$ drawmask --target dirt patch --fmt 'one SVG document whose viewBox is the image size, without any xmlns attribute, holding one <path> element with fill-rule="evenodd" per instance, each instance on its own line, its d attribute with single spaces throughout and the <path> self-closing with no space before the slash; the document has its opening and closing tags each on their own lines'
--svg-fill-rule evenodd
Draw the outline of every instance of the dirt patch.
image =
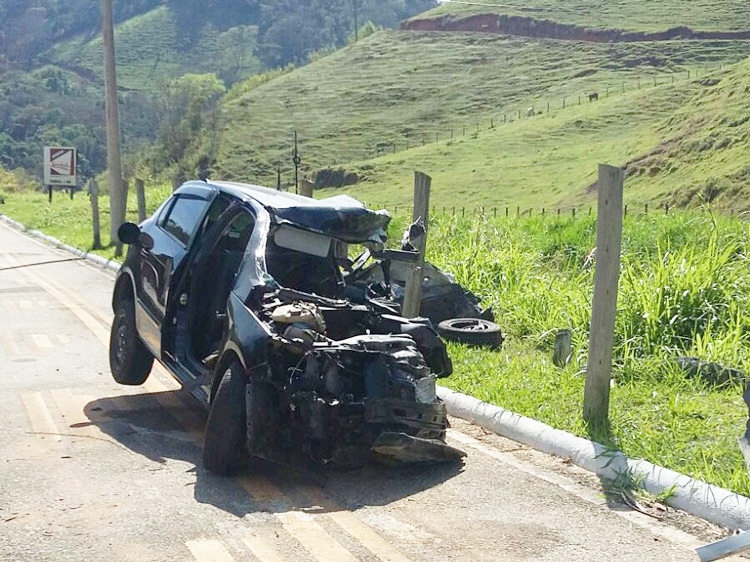
<svg viewBox="0 0 750 562">
<path fill-rule="evenodd" d="M 663 41 L 679 39 L 686 40 L 723 40 L 750 39 L 750 31 L 723 32 L 709 31 L 696 31 L 684 26 L 671 28 L 664 31 L 651 33 L 627 31 L 619 29 L 603 29 L 589 28 L 547 20 L 526 17 L 495 14 L 480 14 L 466 17 L 447 16 L 406 21 L 401 24 L 401 30 L 422 31 L 457 31 L 480 32 L 541 38 L 595 42 L 638 42 Z"/>
</svg>

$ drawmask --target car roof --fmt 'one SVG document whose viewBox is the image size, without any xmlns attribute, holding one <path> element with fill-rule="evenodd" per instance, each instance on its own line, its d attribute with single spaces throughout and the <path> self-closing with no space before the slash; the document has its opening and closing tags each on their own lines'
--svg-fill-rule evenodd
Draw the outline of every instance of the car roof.
<svg viewBox="0 0 750 562">
<path fill-rule="evenodd" d="M 303 229 L 324 234 L 351 243 L 359 243 L 368 241 L 384 243 L 390 216 L 386 211 L 372 211 L 359 201 L 347 195 L 341 195 L 319 200 L 256 185 L 232 182 L 206 180 L 206 182 L 188 182 L 184 187 L 210 187 L 234 197 L 243 200 L 251 199 L 262 205 L 277 222 L 286 222 Z"/>
</svg>

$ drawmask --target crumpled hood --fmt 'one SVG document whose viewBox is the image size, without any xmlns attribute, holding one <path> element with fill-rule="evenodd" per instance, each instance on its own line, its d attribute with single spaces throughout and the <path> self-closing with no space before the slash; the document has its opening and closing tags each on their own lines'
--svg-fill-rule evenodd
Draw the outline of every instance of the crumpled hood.
<svg viewBox="0 0 750 562">
<path fill-rule="evenodd" d="M 372 242 L 378 244 L 384 244 L 387 236 L 387 228 L 390 222 L 391 218 L 387 211 L 372 211 L 354 198 L 345 195 L 341 195 L 321 200 L 306 200 L 304 204 L 266 209 L 279 223 L 287 223 L 303 229 L 326 235 L 348 243 L 355 243 Z"/>
</svg>

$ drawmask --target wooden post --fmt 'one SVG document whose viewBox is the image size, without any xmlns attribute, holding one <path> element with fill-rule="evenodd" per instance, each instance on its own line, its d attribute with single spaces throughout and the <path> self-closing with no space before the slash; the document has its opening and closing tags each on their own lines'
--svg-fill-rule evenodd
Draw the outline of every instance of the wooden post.
<svg viewBox="0 0 750 562">
<path fill-rule="evenodd" d="M 560 368 L 562 368 L 568 365 L 572 352 L 572 332 L 568 329 L 563 329 L 557 331 L 554 346 L 553 360 L 552 360 L 554 365 Z"/>
<path fill-rule="evenodd" d="M 415 172 L 414 193 L 413 222 L 421 222 L 426 232 L 417 246 L 418 255 L 417 262 L 411 272 L 406 284 L 402 309 L 402 316 L 406 318 L 413 318 L 419 316 L 421 301 L 422 287 L 428 225 L 429 221 L 429 211 L 431 178 L 422 172 Z"/>
<path fill-rule="evenodd" d="M 95 180 L 90 179 L 88 183 L 88 190 L 89 192 L 92 210 L 92 219 L 93 241 L 92 249 L 101 249 L 100 224 L 98 197 L 98 186 Z"/>
<path fill-rule="evenodd" d="M 300 179 L 299 194 L 306 197 L 311 198 L 313 197 L 315 183 L 305 179 Z"/>
<path fill-rule="evenodd" d="M 621 168 L 604 165 L 600 165 L 598 177 L 598 201 L 596 265 L 588 363 L 585 384 L 583 415 L 586 422 L 597 425 L 607 424 L 608 418 L 610 382 L 611 376 L 611 359 L 614 342 L 614 333 L 620 260 L 623 213 L 623 194 L 624 174 Z"/>
<path fill-rule="evenodd" d="M 144 182 L 140 179 L 136 179 L 135 182 L 137 195 L 138 211 L 139 222 L 142 222 L 146 220 L 146 204 Z"/>
</svg>

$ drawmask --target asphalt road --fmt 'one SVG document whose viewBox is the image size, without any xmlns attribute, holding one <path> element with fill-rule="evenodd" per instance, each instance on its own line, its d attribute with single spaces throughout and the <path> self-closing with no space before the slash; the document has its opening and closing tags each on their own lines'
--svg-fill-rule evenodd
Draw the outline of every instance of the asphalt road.
<svg viewBox="0 0 750 562">
<path fill-rule="evenodd" d="M 0 225 L 0 418 L 0 561 L 195 561 L 202 562 L 259 561 L 385 561 L 392 562 L 533 560 L 566 561 L 697 561 L 692 548 L 703 543 L 679 527 L 711 532 L 710 527 L 686 517 L 677 527 L 639 513 L 609 507 L 591 477 L 563 463 L 457 421 L 449 440 L 469 453 L 464 466 L 394 469 L 370 467 L 359 471 L 310 475 L 266 464 L 232 480 L 207 474 L 199 462 L 205 416 L 162 368 L 155 369 L 144 387 L 130 388 L 116 385 L 109 374 L 107 354 L 113 275 L 78 261 L 40 264 L 71 258 Z"/>
</svg>

